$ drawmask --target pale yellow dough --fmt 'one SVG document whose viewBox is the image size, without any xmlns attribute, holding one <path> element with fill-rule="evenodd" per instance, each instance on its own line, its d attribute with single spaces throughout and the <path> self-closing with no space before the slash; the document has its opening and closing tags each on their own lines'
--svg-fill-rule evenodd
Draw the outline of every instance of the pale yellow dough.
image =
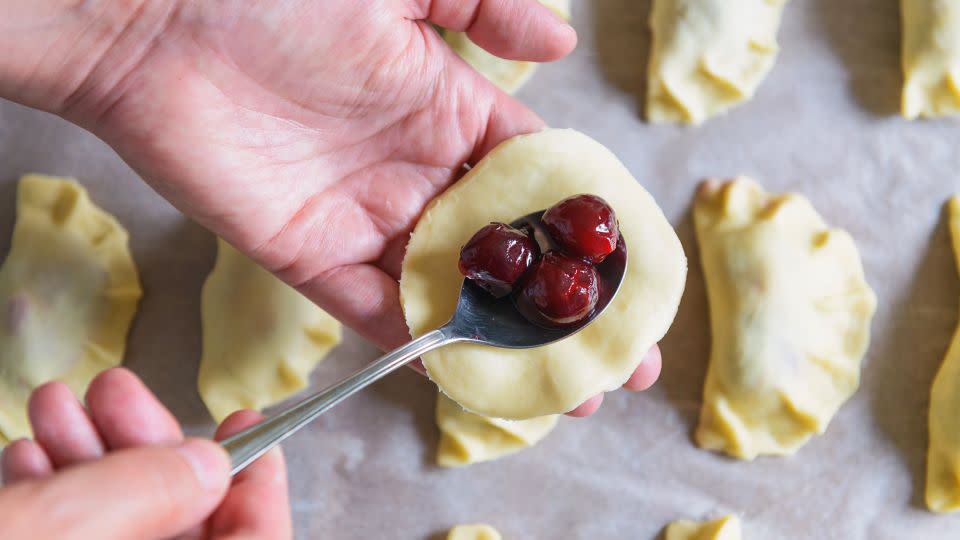
<svg viewBox="0 0 960 540">
<path fill-rule="evenodd" d="M 436 412 L 436 421 L 441 433 L 437 455 L 437 464 L 446 467 L 458 467 L 497 459 L 535 445 L 550 433 L 557 424 L 557 415 L 552 415 L 524 420 L 506 420 L 480 416 L 466 411 L 451 399 L 440 393 L 438 397 Z"/>
<path fill-rule="evenodd" d="M 534 62 L 517 61 L 500 58 L 491 54 L 471 41 L 464 32 L 443 31 L 444 38 L 454 51 L 479 72 L 506 92 L 513 93 L 526 83 L 539 65 Z M 569 20 L 570 16 L 570 0 L 539 0 L 545 5 L 549 7 L 563 18 Z"/>
<path fill-rule="evenodd" d="M 498 531 L 489 525 L 481 524 L 469 524 L 467 525 L 459 525 L 450 530 L 446 540 L 503 540 Z"/>
<path fill-rule="evenodd" d="M 960 113 L 960 3 L 955 0 L 901 0 L 902 22 L 902 62 L 904 74 L 904 85 L 902 99 L 902 114 L 907 118 L 947 116 Z"/>
<path fill-rule="evenodd" d="M 866 282 L 857 248 L 847 232 L 829 227 L 805 198 L 797 194 L 769 195 L 750 179 L 740 178 L 726 183 L 708 182 L 700 190 L 694 208 L 695 225 L 707 287 L 713 340 L 700 420 L 695 436 L 698 445 L 748 460 L 760 455 L 791 455 L 813 435 L 822 433 L 838 409 L 858 387 L 861 361 L 868 344 L 870 323 L 876 304 L 874 293 Z"/>
<path fill-rule="evenodd" d="M 628 270 L 619 294 L 598 319 L 582 331 L 558 343 L 530 350 L 505 350 L 469 344 L 454 344 L 423 356 L 428 374 L 448 396 L 470 411 L 488 417 L 523 419 L 568 412 L 593 395 L 621 387 L 651 346 L 665 334 L 675 316 L 685 282 L 686 260 L 679 240 L 656 203 L 609 150 L 587 136 L 572 130 L 549 129 L 535 134 L 516 137 L 501 144 L 426 209 L 411 236 L 401 274 L 400 291 L 407 322 L 414 337 L 443 325 L 453 315 L 462 281 L 457 266 L 460 248 L 479 228 L 492 221 L 508 222 L 576 194 L 591 193 L 605 198 L 615 209 L 629 252 Z"/>
<path fill-rule="evenodd" d="M 650 22 L 653 37 L 651 57 L 648 67 L 648 85 L 646 115 L 650 122 L 698 124 L 752 97 L 774 64 L 778 48 L 776 36 L 786 0 L 655 0 Z"/>
<path fill-rule="evenodd" d="M 958 326 L 943 362 L 932 385 L 929 415 L 929 445 L 927 465 L 926 496 L 926 503 L 930 510 L 937 512 L 951 512 L 960 509 L 960 326 Z M 949 223 L 955 257 L 960 269 L 960 196 L 956 196 L 948 203 Z"/>
<path fill-rule="evenodd" d="M 202 308 L 203 350 L 198 379 L 199 392 L 211 414 L 218 422 L 234 411 L 241 409 L 261 409 L 286 398 L 307 386 L 309 373 L 341 339 L 341 325 L 332 317 L 286 284 L 223 241 L 219 239 L 217 261 L 202 290 Z"/>
<path fill-rule="evenodd" d="M 30 392 L 39 385 L 55 379 L 63 381 L 78 395 L 82 395 L 91 379 L 99 372 L 122 363 L 129 329 L 142 293 L 136 268 L 128 248 L 128 233 L 114 218 L 92 203 L 85 189 L 71 179 L 26 175 L 20 181 L 17 197 L 17 218 L 10 251 L 0 270 L 0 439 L 14 440 L 31 434 L 25 408 Z"/>
<path fill-rule="evenodd" d="M 741 524 L 739 518 L 733 514 L 716 520 L 704 522 L 683 521 L 676 521 L 668 525 L 665 536 L 665 540 L 742 540 Z"/>
</svg>

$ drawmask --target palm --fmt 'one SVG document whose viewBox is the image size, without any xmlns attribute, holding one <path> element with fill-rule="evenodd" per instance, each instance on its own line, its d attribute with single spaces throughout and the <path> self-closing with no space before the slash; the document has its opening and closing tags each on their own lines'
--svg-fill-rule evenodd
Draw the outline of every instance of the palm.
<svg viewBox="0 0 960 540">
<path fill-rule="evenodd" d="M 461 166 L 499 140 L 490 125 L 497 115 L 509 118 L 510 132 L 537 128 L 537 117 L 501 94 L 456 59 L 428 23 L 390 14 L 400 9 L 395 1 L 359 2 L 352 0 L 290 0 L 265 3 L 226 2 L 182 8 L 158 43 L 126 76 L 104 109 L 74 112 L 112 144 L 156 189 L 183 210 L 248 253 L 383 346 L 396 345 L 407 339 L 397 303 L 396 281 L 406 237 L 424 206 L 456 177 Z"/>
<path fill-rule="evenodd" d="M 385 348 L 398 346 L 409 339 L 400 306 L 397 280 L 407 235 L 428 201 L 458 177 L 464 163 L 471 163 L 506 138 L 543 127 L 536 115 L 498 90 L 453 55 L 427 21 L 467 33 L 477 44 L 502 57 L 534 61 L 558 60 L 576 44 L 576 34 L 536 0 L 241 0 L 72 3 L 62 0 L 0 3 L 0 19 L 19 33 L 0 33 L 0 49 L 14 52 L 0 57 L 0 96 L 65 116 L 103 137 L 168 200 L 276 273 L 358 332 Z M 654 383 L 660 370 L 660 352 L 654 347 L 625 386 L 638 391 Z M 600 395 L 570 413 L 584 416 L 599 407 Z"/>
</svg>

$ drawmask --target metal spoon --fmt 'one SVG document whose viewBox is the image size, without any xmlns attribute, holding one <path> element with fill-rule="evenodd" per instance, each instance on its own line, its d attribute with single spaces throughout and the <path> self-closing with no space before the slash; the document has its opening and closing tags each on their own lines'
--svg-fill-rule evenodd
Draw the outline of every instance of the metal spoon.
<svg viewBox="0 0 960 540">
<path fill-rule="evenodd" d="M 464 280 L 455 314 L 448 323 L 381 357 L 352 375 L 305 399 L 286 410 L 222 441 L 222 445 L 231 456 L 232 474 L 236 474 L 269 450 L 341 401 L 429 351 L 455 342 L 469 342 L 510 349 L 534 348 L 555 342 L 577 333 L 593 321 L 607 307 L 618 291 L 625 275 L 627 260 L 625 243 L 621 235 L 618 248 L 598 266 L 600 296 L 594 312 L 582 322 L 562 328 L 548 328 L 535 325 L 520 315 L 509 296 L 498 300 L 469 280 Z M 527 225 L 533 228 L 535 237 L 544 250 L 549 247 L 548 235 L 541 226 L 542 211 L 530 214 L 511 223 L 515 227 Z"/>
</svg>

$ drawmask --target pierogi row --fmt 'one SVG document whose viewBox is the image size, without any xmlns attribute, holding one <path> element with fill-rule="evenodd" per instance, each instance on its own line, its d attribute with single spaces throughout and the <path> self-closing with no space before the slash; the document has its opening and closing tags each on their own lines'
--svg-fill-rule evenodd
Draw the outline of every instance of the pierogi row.
<svg viewBox="0 0 960 540">
<path fill-rule="evenodd" d="M 652 40 L 646 83 L 645 116 L 652 123 L 700 124 L 752 98 L 773 67 L 779 50 L 777 35 L 787 0 L 654 0 L 649 22 Z M 960 3 L 940 0 L 901 0 L 902 42 L 901 64 L 904 75 L 900 112 L 907 118 L 951 116 L 960 113 Z M 445 39 L 462 58 L 505 91 L 514 93 L 529 79 L 537 68 L 535 63 L 504 60 L 488 53 L 459 32 L 444 32 Z M 570 19 L 570 0 L 540 0 L 562 17 Z"/>
</svg>

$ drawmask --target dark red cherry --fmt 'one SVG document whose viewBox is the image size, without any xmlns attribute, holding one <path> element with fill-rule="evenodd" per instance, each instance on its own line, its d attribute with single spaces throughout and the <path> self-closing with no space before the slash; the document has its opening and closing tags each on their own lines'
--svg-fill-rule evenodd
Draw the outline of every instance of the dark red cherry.
<svg viewBox="0 0 960 540">
<path fill-rule="evenodd" d="M 515 297 L 515 303 L 521 314 L 530 321 L 545 326 L 568 326 L 581 321 L 590 315 L 596 306 L 599 297 L 598 274 L 592 265 L 580 259 L 572 257 L 556 251 L 548 251 L 530 270 L 523 280 Z"/>
<path fill-rule="evenodd" d="M 547 210 L 542 217 L 542 222 L 549 234 L 561 249 L 569 255 L 582 258 L 595 264 L 602 262 L 616 247 L 619 236 L 619 226 L 613 209 L 600 197 L 593 195 L 577 195 L 563 200 Z"/>
<path fill-rule="evenodd" d="M 459 262 L 459 271 L 466 277 L 498 298 L 510 294 L 514 285 L 535 261 L 539 257 L 540 251 L 536 242 L 524 232 L 503 223 L 491 223 L 478 231 L 461 250 Z"/>
</svg>

